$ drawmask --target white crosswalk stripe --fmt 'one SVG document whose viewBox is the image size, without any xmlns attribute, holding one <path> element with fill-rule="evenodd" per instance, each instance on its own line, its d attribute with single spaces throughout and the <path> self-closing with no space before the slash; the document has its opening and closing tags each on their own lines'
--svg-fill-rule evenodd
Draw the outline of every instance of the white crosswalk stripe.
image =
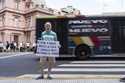
<svg viewBox="0 0 125 83">
<path fill-rule="evenodd" d="M 62 64 L 60 65 L 58 66 L 60 67 L 125 67 L 125 64 Z"/>
<path fill-rule="evenodd" d="M 113 60 L 115 61 L 109 60 L 104 60 L 100 61 L 102 60 L 98 60 L 94 59 L 96 60 L 87 60 L 83 61 L 85 60 L 81 61 L 71 61 L 68 63 L 125 63 L 125 61 L 121 60 Z"/>
</svg>

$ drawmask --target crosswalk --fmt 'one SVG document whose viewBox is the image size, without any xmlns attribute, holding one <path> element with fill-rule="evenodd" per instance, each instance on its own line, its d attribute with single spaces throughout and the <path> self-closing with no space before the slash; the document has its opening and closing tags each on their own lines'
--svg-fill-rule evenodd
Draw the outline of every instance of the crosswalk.
<svg viewBox="0 0 125 83">
<path fill-rule="evenodd" d="M 58 60 L 56 67 L 55 66 L 52 70 L 52 77 L 56 79 L 118 79 L 122 77 L 125 77 L 125 61 L 66 61 L 68 62 L 61 61 L 63 62 L 59 61 Z M 33 79 L 39 76 L 41 74 L 26 74 L 24 75 L 19 76 L 16 78 L 29 78 Z M 47 73 L 48 70 L 46 69 L 43 70 Z"/>
</svg>

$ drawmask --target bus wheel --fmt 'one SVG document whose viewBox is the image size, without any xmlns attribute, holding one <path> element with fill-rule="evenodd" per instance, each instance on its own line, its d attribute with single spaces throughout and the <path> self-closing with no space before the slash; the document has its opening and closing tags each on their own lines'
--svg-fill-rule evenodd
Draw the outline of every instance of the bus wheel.
<svg viewBox="0 0 125 83">
<path fill-rule="evenodd" d="M 91 50 L 89 46 L 85 44 L 84 44 L 77 46 L 75 49 L 75 56 L 79 59 L 87 59 L 89 56 L 91 52 Z"/>
</svg>

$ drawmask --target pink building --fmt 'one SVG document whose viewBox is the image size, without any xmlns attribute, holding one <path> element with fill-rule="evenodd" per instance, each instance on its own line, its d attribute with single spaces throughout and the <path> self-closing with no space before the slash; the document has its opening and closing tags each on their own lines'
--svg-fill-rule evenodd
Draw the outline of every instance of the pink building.
<svg viewBox="0 0 125 83">
<path fill-rule="evenodd" d="M 32 44 L 35 42 L 35 19 L 38 17 L 46 16 L 50 15 L 54 15 L 54 11 L 51 9 L 46 7 L 45 1 L 43 0 L 0 0 L 0 41 L 4 43 L 6 43 L 6 41 L 12 42 L 13 41 L 17 42 L 18 44 L 24 42 L 24 43 L 29 42 Z"/>
</svg>

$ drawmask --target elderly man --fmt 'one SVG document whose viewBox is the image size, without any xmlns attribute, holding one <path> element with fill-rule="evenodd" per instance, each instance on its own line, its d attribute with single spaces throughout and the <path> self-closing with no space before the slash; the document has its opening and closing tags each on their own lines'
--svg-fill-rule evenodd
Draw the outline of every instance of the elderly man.
<svg viewBox="0 0 125 83">
<path fill-rule="evenodd" d="M 51 74 L 51 70 L 55 63 L 55 57 L 48 57 L 50 56 L 44 57 L 44 56 L 40 58 L 40 66 L 41 76 L 36 79 L 43 79 L 44 77 L 44 69 L 43 71 L 44 68 L 43 67 L 48 64 L 48 77 L 46 78 L 50 79 L 53 78 L 49 75 Z M 55 32 L 53 31 L 52 30 L 52 26 L 50 22 L 46 22 L 44 26 L 45 27 L 45 31 L 43 31 L 41 35 L 41 39 L 47 41 L 57 41 L 57 36 Z"/>
</svg>

